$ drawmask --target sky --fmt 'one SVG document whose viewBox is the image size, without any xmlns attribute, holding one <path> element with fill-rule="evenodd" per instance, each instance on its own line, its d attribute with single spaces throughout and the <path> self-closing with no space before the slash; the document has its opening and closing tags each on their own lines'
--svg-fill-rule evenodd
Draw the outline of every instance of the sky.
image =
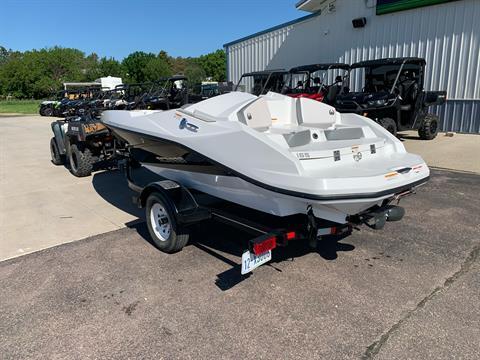
<svg viewBox="0 0 480 360">
<path fill-rule="evenodd" d="M 221 49 L 224 44 L 237 39 L 308 14 L 295 9 L 296 0 L 95 0 L 0 0 L 0 46 L 21 51 L 57 46 L 78 48 L 88 54 L 94 52 L 101 56 L 114 57 L 120 60 L 132 52 L 137 50 L 156 53 L 164 49 L 172 56 L 196 56 Z"/>
</svg>

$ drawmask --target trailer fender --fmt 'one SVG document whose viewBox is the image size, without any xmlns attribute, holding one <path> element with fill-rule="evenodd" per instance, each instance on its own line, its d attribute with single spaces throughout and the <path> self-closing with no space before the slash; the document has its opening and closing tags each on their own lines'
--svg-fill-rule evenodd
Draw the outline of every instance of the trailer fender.
<svg viewBox="0 0 480 360">
<path fill-rule="evenodd" d="M 163 199 L 169 207 L 175 217 L 177 222 L 183 225 L 187 225 L 199 222 L 211 218 L 211 214 L 209 210 L 199 206 L 191 192 L 186 188 L 175 182 L 170 180 L 162 180 L 150 184 L 144 188 L 136 199 L 137 205 L 142 208 L 145 207 L 147 199 L 152 193 L 158 193 Z"/>
</svg>

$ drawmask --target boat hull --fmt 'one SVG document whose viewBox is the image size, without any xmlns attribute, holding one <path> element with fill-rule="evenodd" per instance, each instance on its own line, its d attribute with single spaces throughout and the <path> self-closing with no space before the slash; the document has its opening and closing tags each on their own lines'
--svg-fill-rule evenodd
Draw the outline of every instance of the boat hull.
<svg viewBox="0 0 480 360">
<path fill-rule="evenodd" d="M 276 216 L 287 216 L 297 214 L 306 214 L 309 208 L 312 207 L 315 217 L 339 223 L 347 223 L 347 215 L 355 215 L 376 205 L 380 205 L 388 196 L 369 199 L 358 199 L 331 201 L 320 201 L 290 196 L 269 190 L 248 182 L 238 177 L 230 175 L 222 175 L 176 168 L 167 167 L 162 164 L 143 162 L 143 166 L 154 174 L 177 182 L 188 188 L 197 190 L 215 197 Z"/>
<path fill-rule="evenodd" d="M 346 223 L 349 216 L 358 214 L 376 205 L 380 206 L 383 202 L 399 193 L 412 188 L 417 184 L 409 184 L 400 188 L 392 189 L 374 194 L 357 194 L 353 196 L 338 195 L 326 196 L 321 196 L 305 193 L 294 193 L 257 182 L 244 176 L 193 151 L 180 144 L 164 139 L 109 125 L 115 134 L 129 143 L 131 156 L 150 171 L 164 178 L 175 181 L 189 188 L 197 190 L 221 199 L 277 216 L 287 216 L 297 214 L 306 214 L 311 207 L 315 217 L 339 223 Z M 426 178 L 420 182 L 427 182 Z"/>
</svg>

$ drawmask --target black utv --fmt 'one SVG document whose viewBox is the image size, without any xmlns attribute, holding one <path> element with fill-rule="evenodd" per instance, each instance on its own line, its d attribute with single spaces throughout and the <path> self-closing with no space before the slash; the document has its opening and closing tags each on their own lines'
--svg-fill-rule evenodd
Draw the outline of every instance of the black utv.
<svg viewBox="0 0 480 360">
<path fill-rule="evenodd" d="M 421 58 L 411 58 L 390 58 L 359 62 L 351 65 L 350 78 L 355 77 L 363 79 L 362 91 L 352 92 L 337 96 L 334 106 L 340 112 L 350 113 L 354 112 L 373 119 L 395 135 L 398 131 L 417 129 L 421 139 L 430 140 L 436 137 L 439 127 L 439 120 L 436 115 L 428 112 L 429 107 L 435 105 L 443 105 L 446 100 L 446 91 L 424 91 L 425 60 Z"/>
<path fill-rule="evenodd" d="M 269 70 L 253 72 L 243 74 L 234 88 L 234 91 L 246 92 L 258 96 L 263 95 L 271 91 L 281 93 L 288 81 L 289 72 L 283 69 L 278 69 L 274 70 Z"/>
</svg>

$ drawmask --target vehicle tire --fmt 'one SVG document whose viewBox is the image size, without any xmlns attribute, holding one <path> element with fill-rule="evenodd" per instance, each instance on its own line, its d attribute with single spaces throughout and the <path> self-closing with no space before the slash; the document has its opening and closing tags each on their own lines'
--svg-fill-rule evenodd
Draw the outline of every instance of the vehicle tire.
<svg viewBox="0 0 480 360">
<path fill-rule="evenodd" d="M 189 238 L 189 234 L 186 229 L 179 226 L 176 221 L 172 208 L 164 198 L 164 196 L 157 192 L 153 192 L 148 197 L 146 203 L 146 218 L 148 230 L 155 246 L 162 251 L 168 253 L 174 253 L 180 251 L 187 243 Z"/>
<path fill-rule="evenodd" d="M 85 177 L 91 175 L 91 174 L 95 160 L 91 152 L 88 148 L 83 149 L 76 144 L 72 144 L 70 147 L 69 156 L 69 160 L 70 170 L 73 175 L 77 177 Z"/>
<path fill-rule="evenodd" d="M 50 142 L 51 160 L 54 165 L 62 165 L 65 163 L 65 159 L 64 155 L 61 155 L 59 151 L 58 146 L 54 137 L 52 137 Z"/>
<path fill-rule="evenodd" d="M 438 132 L 438 118 L 436 115 L 432 114 L 426 114 L 426 115 L 418 131 L 419 137 L 423 140 L 431 140 L 435 138 L 437 136 Z"/>
<path fill-rule="evenodd" d="M 378 121 L 380 125 L 390 132 L 392 135 L 397 136 L 397 127 L 396 123 L 393 119 L 389 118 L 383 118 Z"/>
<path fill-rule="evenodd" d="M 43 109 L 43 115 L 41 116 L 53 116 L 53 109 L 51 107 L 47 107 Z"/>
<path fill-rule="evenodd" d="M 39 109 L 39 113 L 41 116 L 45 116 L 44 111 L 45 108 L 44 107 L 40 107 Z"/>
</svg>

